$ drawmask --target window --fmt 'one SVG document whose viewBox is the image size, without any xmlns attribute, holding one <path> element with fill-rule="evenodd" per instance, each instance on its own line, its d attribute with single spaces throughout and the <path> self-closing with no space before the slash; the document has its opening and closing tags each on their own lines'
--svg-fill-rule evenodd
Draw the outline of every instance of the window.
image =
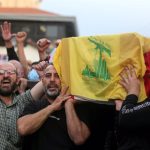
<svg viewBox="0 0 150 150">
<path fill-rule="evenodd" d="M 58 39 L 60 39 L 66 37 L 77 36 L 77 35 L 74 24 L 71 22 L 55 22 L 45 21 L 41 22 L 37 21 L 10 21 L 12 20 L 8 21 L 12 23 L 12 33 L 16 33 L 20 31 L 24 31 L 28 33 L 27 39 L 31 39 L 35 42 L 41 38 L 47 38 L 51 40 L 52 41 Z M 0 46 L 4 46 L 4 42 L 3 41 L 1 35 L 0 36 Z M 0 25 L 1 24 L 4 22 L 0 21 Z"/>
</svg>

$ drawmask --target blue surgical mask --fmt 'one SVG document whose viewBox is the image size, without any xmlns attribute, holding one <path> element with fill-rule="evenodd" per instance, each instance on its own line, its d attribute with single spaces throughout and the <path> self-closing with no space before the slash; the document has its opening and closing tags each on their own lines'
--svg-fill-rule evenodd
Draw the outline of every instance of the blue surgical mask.
<svg viewBox="0 0 150 150">
<path fill-rule="evenodd" d="M 33 69 L 29 71 L 28 76 L 28 80 L 36 81 L 40 80 L 39 77 L 39 75 L 35 69 Z"/>
</svg>

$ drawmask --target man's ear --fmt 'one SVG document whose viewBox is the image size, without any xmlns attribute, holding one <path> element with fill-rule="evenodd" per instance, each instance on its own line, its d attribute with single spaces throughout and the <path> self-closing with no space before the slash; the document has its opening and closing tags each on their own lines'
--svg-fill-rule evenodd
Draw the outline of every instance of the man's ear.
<svg viewBox="0 0 150 150">
<path fill-rule="evenodd" d="M 20 86 L 21 82 L 21 78 L 19 77 L 17 77 L 16 84 L 18 86 Z"/>
</svg>

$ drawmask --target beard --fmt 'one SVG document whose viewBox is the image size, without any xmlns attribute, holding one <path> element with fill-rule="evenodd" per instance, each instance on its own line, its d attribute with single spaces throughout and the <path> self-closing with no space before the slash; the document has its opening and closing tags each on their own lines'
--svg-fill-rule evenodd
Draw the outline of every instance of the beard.
<svg viewBox="0 0 150 150">
<path fill-rule="evenodd" d="M 13 83 L 9 89 L 7 88 L 8 89 L 2 88 L 0 86 L 0 95 L 5 96 L 10 96 L 15 90 L 17 85 L 15 84 L 17 83 Z"/>
<path fill-rule="evenodd" d="M 51 91 L 50 89 L 49 91 L 49 87 L 46 87 L 45 90 L 45 92 L 48 98 L 54 100 L 58 97 L 57 96 L 61 95 L 60 94 L 60 89 L 57 87 L 55 87 L 55 89 Z"/>
</svg>

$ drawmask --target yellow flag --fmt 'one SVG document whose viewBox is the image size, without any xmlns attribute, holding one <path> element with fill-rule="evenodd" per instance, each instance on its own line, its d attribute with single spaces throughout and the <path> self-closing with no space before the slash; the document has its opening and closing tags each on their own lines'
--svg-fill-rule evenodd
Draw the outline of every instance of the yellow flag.
<svg viewBox="0 0 150 150">
<path fill-rule="evenodd" d="M 143 79 L 144 74 L 146 69 L 144 61 L 143 52 L 144 45 L 145 41 L 145 38 L 135 33 L 127 33 L 123 34 L 107 35 L 80 37 L 64 38 L 61 42 L 55 53 L 54 58 L 54 65 L 60 76 L 61 80 L 64 84 L 69 86 L 70 93 L 73 95 L 82 97 L 88 99 L 93 100 L 104 101 L 108 101 L 111 99 L 125 99 L 127 93 L 122 86 L 118 83 L 120 79 L 119 75 L 125 66 L 132 64 L 136 69 L 137 76 L 141 77 L 141 87 L 140 100 L 145 100 L 146 96 Z"/>
</svg>

